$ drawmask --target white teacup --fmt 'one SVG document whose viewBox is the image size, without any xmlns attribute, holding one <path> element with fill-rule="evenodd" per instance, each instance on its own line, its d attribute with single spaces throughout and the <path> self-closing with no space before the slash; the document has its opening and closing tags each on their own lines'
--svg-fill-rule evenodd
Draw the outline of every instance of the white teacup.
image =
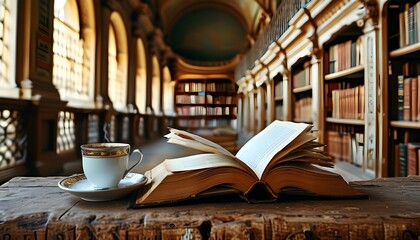
<svg viewBox="0 0 420 240">
<path fill-rule="evenodd" d="M 82 159 L 82 165 L 85 176 L 95 189 L 108 189 L 117 187 L 120 181 L 136 166 L 143 160 L 143 154 L 139 149 L 135 149 L 130 156 L 130 145 L 126 143 L 94 143 L 92 144 L 87 144 L 81 145 Z"/>
</svg>

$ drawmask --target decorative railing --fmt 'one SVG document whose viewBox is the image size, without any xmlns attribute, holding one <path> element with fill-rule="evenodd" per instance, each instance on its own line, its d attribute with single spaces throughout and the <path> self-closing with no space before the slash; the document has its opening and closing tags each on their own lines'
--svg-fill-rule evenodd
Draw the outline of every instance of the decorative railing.
<svg viewBox="0 0 420 240">
<path fill-rule="evenodd" d="M 17 174 L 25 174 L 27 170 L 24 166 L 26 160 L 27 154 L 28 134 L 26 130 L 27 128 L 29 111 L 29 105 L 28 101 L 19 101 L 11 99 L 0 99 L 1 104 L 0 105 L 0 181 L 4 178 L 8 178 L 14 174 L 9 170 L 13 167 L 14 168 L 13 172 Z"/>
<path fill-rule="evenodd" d="M 256 60 L 260 59 L 267 50 L 268 46 L 270 46 L 273 42 L 277 41 L 288 28 L 289 26 L 289 22 L 293 17 L 299 10 L 307 5 L 312 0 L 289 0 L 285 1 L 282 1 L 278 7 L 273 17 L 264 31 L 264 33 L 260 35 L 251 48 L 242 58 L 235 68 L 235 76 L 236 80 L 237 80 L 243 77 L 247 71 L 253 68 Z"/>
<path fill-rule="evenodd" d="M 140 147 L 146 139 L 162 136 L 169 126 L 173 126 L 174 122 L 173 117 L 145 115 L 136 112 L 124 113 L 108 109 L 85 109 L 69 107 L 59 103 L 45 103 L 28 100 L 0 98 L 0 184 L 13 177 L 29 175 L 34 176 L 53 175 L 60 171 L 66 162 L 77 161 L 80 157 L 80 145 L 86 143 L 113 141 L 126 142 L 136 147 Z"/>
</svg>

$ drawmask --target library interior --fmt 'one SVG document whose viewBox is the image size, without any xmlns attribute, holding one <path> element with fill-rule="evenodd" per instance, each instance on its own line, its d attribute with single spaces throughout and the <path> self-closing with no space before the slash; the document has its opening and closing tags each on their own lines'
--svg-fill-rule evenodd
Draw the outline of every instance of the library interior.
<svg viewBox="0 0 420 240">
<path fill-rule="evenodd" d="M 313 130 L 312 135 L 323 145 L 320 149 L 333 159 L 335 168 L 348 182 L 403 178 L 420 174 L 420 21 L 420 1 L 416 0 L 112 0 L 0 0 L 0 185 L 20 177 L 47 178 L 81 173 L 81 144 L 104 142 L 123 142 L 144 150 L 144 162 L 133 171 L 143 173 L 168 158 L 190 155 L 194 150 L 168 144 L 164 138 L 171 128 L 184 130 L 215 142 L 233 154 L 275 120 L 310 124 Z M 417 234 L 420 227 L 417 220 Z"/>
</svg>

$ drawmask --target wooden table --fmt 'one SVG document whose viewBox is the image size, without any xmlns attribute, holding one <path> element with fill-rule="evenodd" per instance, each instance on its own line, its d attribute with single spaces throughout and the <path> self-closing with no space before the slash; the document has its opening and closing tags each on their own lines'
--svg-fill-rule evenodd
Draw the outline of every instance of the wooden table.
<svg viewBox="0 0 420 240">
<path fill-rule="evenodd" d="M 58 188 L 57 183 L 61 178 L 55 177 L 41 178 L 23 177 L 15 178 L 0 187 L 0 239 L 171 239 L 331 239 L 420 239 L 420 177 L 414 176 L 405 178 L 388 178 L 351 183 L 358 189 L 369 196 L 369 199 L 348 200 L 290 199 L 268 204 L 251 204 L 226 197 L 214 202 L 199 200 L 191 203 L 140 209 L 127 209 L 129 197 L 109 202 L 86 202 Z"/>
</svg>

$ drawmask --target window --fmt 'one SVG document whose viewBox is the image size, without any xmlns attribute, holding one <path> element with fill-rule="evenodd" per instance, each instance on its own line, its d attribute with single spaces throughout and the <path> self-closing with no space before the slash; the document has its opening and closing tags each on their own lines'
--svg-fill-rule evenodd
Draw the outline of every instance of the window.
<svg viewBox="0 0 420 240">
<path fill-rule="evenodd" d="M 15 66 L 15 56 L 16 44 L 13 44 L 16 42 L 17 8 L 17 1 L 5 0 L 0 0 L 0 96 L 7 97 L 18 97 L 19 92 L 16 86 L 15 76 L 14 72 Z M 10 91 L 11 88 L 15 88 L 15 91 Z"/>
<path fill-rule="evenodd" d="M 164 84 L 163 91 L 164 91 L 163 95 L 164 111 L 165 115 L 175 115 L 174 104 L 175 81 L 172 81 L 170 71 L 169 69 L 166 65 L 163 69 L 163 76 Z"/>
<path fill-rule="evenodd" d="M 83 76 L 88 76 L 89 69 L 89 64 L 84 64 L 84 46 L 85 42 L 80 33 L 80 27 L 78 7 L 76 0 L 62 0 L 60 1 L 55 1 L 54 10 L 54 36 L 53 51 L 54 55 L 53 78 L 53 83 L 57 88 L 60 94 L 61 100 L 85 100 L 89 99 L 89 78 Z"/>
<path fill-rule="evenodd" d="M 110 98 L 113 103 L 114 108 L 121 111 L 126 109 L 127 101 L 127 70 L 128 66 L 127 59 L 127 40 L 126 31 L 121 17 L 118 13 L 114 12 L 111 15 L 111 23 L 109 28 L 108 73 L 108 93 Z"/>
<path fill-rule="evenodd" d="M 161 115 L 161 105 L 160 107 L 161 99 L 161 88 L 160 69 L 159 62 L 156 56 L 153 56 L 153 62 L 152 85 L 152 107 L 155 115 Z"/>
<path fill-rule="evenodd" d="M 137 41 L 137 61 L 136 82 L 136 103 L 140 113 L 142 114 L 146 113 L 146 107 L 147 87 L 147 82 L 146 75 L 147 77 L 146 64 L 146 58 L 143 41 L 139 38 Z"/>
</svg>

